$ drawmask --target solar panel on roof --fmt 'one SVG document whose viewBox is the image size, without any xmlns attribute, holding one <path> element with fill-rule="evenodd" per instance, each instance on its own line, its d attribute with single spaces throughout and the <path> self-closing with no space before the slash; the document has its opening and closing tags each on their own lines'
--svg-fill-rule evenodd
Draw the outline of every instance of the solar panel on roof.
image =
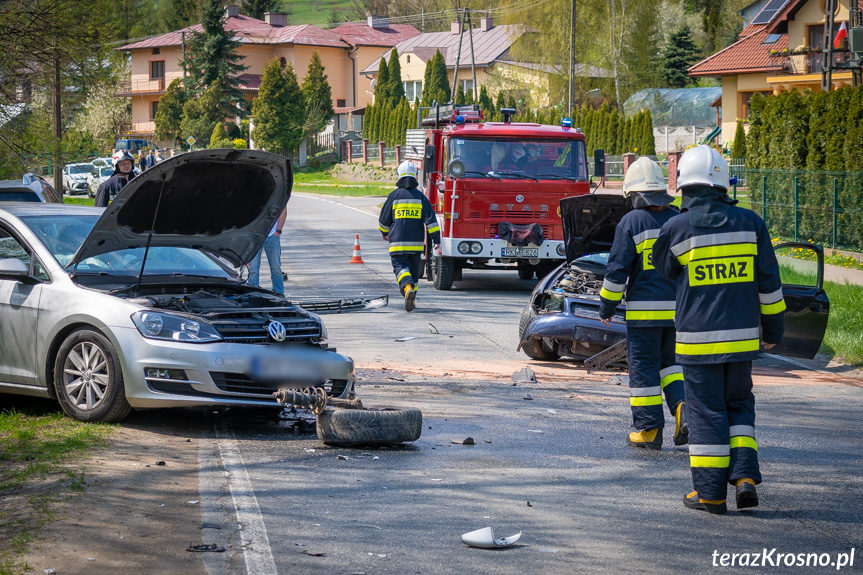
<svg viewBox="0 0 863 575">
<path fill-rule="evenodd" d="M 761 10 L 752 22 L 752 24 L 767 24 L 771 22 L 777 13 L 781 11 L 790 0 L 770 0 L 766 6 Z"/>
</svg>

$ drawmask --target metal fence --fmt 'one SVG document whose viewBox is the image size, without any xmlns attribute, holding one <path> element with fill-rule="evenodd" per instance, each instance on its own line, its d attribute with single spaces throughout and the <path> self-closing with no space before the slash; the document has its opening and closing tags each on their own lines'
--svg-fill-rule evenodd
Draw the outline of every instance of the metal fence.
<svg viewBox="0 0 863 575">
<path fill-rule="evenodd" d="M 363 140 L 357 141 L 351 141 L 351 154 L 353 158 L 362 158 L 363 154 Z"/>
<path fill-rule="evenodd" d="M 745 185 L 737 184 L 731 190 L 732 195 L 740 201 L 740 206 L 752 209 L 765 220 L 773 236 L 798 241 L 811 241 L 831 248 L 863 252 L 863 172 L 849 172 L 793 170 L 745 169 L 744 176 Z"/>
</svg>

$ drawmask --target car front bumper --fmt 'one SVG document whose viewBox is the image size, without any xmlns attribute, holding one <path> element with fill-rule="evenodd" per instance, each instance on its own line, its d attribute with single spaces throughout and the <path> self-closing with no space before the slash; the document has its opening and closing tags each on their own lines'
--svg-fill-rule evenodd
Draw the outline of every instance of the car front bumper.
<svg viewBox="0 0 863 575">
<path fill-rule="evenodd" d="M 603 325 L 600 320 L 598 303 L 592 300 L 579 298 L 565 298 L 562 312 L 542 313 L 532 318 L 525 328 L 518 347 L 519 351 L 523 344 L 532 339 L 544 339 L 549 343 L 555 343 L 554 348 L 559 351 L 566 351 L 560 355 L 590 356 L 621 341 L 626 338 L 625 311 L 622 307 L 618 309 L 609 326 Z"/>
<path fill-rule="evenodd" d="M 258 345 L 220 342 L 196 344 L 146 339 L 134 328 L 115 328 L 113 332 L 119 348 L 127 400 L 135 408 L 230 405 L 237 406 L 279 406 L 271 394 L 279 389 L 292 388 L 323 387 L 337 396 L 344 397 L 354 392 L 354 365 L 351 359 L 309 344 L 284 344 Z M 276 367 L 280 376 L 258 377 L 260 363 Z M 169 377 L 146 375 L 147 370 L 173 370 Z"/>
</svg>

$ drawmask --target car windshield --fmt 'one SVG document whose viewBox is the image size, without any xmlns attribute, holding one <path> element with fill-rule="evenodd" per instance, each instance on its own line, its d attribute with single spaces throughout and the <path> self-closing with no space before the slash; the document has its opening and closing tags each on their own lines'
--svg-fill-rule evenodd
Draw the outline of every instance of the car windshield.
<svg viewBox="0 0 863 575">
<path fill-rule="evenodd" d="M 110 177 L 113 173 L 114 171 L 112 167 L 108 166 L 109 167 L 103 167 L 101 170 L 101 176 L 104 177 Z"/>
<path fill-rule="evenodd" d="M 31 190 L 27 189 L 21 190 L 0 190 L 0 201 L 32 202 L 41 202 L 37 194 Z"/>
<path fill-rule="evenodd" d="M 93 170 L 92 165 L 70 165 L 69 168 L 69 174 L 90 174 Z"/>
<path fill-rule="evenodd" d="M 449 161 L 457 159 L 464 162 L 466 175 L 470 177 L 480 176 L 485 177 L 539 179 L 587 179 L 587 165 L 584 142 L 579 140 L 527 139 L 499 140 L 459 138 L 451 138 L 449 142 Z"/>
<path fill-rule="evenodd" d="M 98 219 L 98 215 L 51 215 L 21 217 L 24 222 L 42 242 L 60 265 L 65 267 L 71 260 L 95 224 Z M 230 274 L 205 253 L 189 248 L 165 247 L 151 247 L 147 258 L 144 275 L 184 275 L 229 278 Z M 92 274 L 107 273 L 111 275 L 122 275 L 135 276 L 139 273 L 145 248 L 137 248 L 118 250 L 83 260 L 77 267 L 77 274 Z"/>
</svg>

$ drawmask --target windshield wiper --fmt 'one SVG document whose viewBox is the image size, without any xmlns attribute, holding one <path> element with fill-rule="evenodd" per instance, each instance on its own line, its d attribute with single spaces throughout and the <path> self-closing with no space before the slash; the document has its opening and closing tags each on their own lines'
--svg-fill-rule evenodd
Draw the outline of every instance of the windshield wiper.
<svg viewBox="0 0 863 575">
<path fill-rule="evenodd" d="M 496 174 L 483 172 L 479 171 L 466 171 L 463 175 L 473 174 L 482 176 L 486 178 L 500 179 Z"/>
<path fill-rule="evenodd" d="M 506 172 L 502 173 L 496 172 L 492 172 L 496 177 L 500 178 L 504 178 L 511 177 L 514 179 L 518 178 L 519 179 L 529 179 L 533 181 L 538 181 L 536 177 L 526 174 L 522 171 L 514 171 L 510 172 Z"/>
<path fill-rule="evenodd" d="M 558 174 L 538 174 L 534 177 L 538 178 L 559 179 L 565 179 L 571 181 L 577 181 L 577 177 L 569 176 Z"/>
</svg>

